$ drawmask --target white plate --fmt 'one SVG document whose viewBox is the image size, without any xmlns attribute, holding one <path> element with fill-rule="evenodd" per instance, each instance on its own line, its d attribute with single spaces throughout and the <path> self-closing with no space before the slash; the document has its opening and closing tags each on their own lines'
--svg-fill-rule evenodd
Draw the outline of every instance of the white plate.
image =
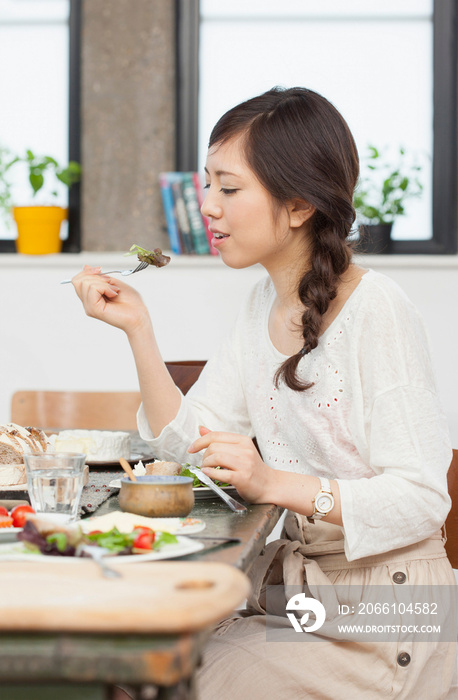
<svg viewBox="0 0 458 700">
<path fill-rule="evenodd" d="M 104 557 L 108 561 L 113 561 L 120 565 L 176 558 L 186 556 L 201 550 L 204 548 L 204 543 L 181 536 L 177 536 L 178 543 L 163 545 L 159 551 L 154 551 L 143 554 L 122 555 L 122 556 L 111 555 Z M 83 559 L 79 557 L 63 557 L 47 556 L 28 552 L 22 542 L 17 542 L 12 544 L 0 544 L 0 561 L 35 561 L 44 562 L 55 561 L 78 562 Z"/>
<path fill-rule="evenodd" d="M 122 532 L 131 532 L 135 526 L 142 526 L 149 527 L 154 530 L 165 531 L 177 535 L 198 533 L 205 529 L 206 525 L 204 521 L 200 519 L 189 517 L 152 518 L 119 511 L 115 511 L 101 516 L 96 516 L 79 521 L 83 531 L 88 532 L 92 530 L 97 530 L 108 531 L 115 527 Z"/>
<path fill-rule="evenodd" d="M 16 541 L 16 537 L 17 533 L 21 532 L 23 528 L 15 527 L 8 528 L 0 528 L 0 543 Z"/>
</svg>

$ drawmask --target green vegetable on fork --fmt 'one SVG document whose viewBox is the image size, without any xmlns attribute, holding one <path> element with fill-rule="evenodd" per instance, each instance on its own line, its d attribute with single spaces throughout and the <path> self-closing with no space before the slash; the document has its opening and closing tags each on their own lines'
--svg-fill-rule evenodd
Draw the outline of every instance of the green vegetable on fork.
<svg viewBox="0 0 458 700">
<path fill-rule="evenodd" d="M 157 267 L 161 267 L 165 266 L 170 263 L 171 259 L 169 256 L 163 255 L 161 249 L 157 248 L 152 251 L 150 251 L 135 244 L 131 246 L 131 247 L 128 253 L 124 254 L 127 256 L 137 254 L 137 257 L 140 262 L 145 262 L 150 265 Z"/>
</svg>

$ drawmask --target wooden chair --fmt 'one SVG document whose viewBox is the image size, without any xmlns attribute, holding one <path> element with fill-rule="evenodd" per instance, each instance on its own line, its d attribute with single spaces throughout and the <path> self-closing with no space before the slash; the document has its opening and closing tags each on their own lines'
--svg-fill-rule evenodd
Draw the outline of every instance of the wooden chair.
<svg viewBox="0 0 458 700">
<path fill-rule="evenodd" d="M 12 396 L 11 421 L 20 425 L 40 427 L 46 430 L 67 429 L 131 430 L 137 430 L 136 415 L 141 400 L 139 392 L 130 391 L 118 392 L 41 391 L 18 391 Z M 196 381 L 206 362 L 202 361 L 180 361 L 165 363 L 175 383 L 185 395 Z"/>
<path fill-rule="evenodd" d="M 458 450 L 453 450 L 453 458 L 447 475 L 448 483 L 448 488 L 449 494 L 452 500 L 452 506 L 445 523 L 445 527 L 447 539 L 445 546 L 447 554 L 453 568 L 458 570 Z"/>
</svg>

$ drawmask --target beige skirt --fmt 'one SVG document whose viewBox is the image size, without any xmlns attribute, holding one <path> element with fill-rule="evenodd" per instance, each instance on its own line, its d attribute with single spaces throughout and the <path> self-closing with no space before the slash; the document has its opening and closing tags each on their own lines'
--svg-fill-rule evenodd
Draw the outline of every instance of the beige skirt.
<svg viewBox="0 0 458 700">
<path fill-rule="evenodd" d="M 309 524 L 306 518 L 288 512 L 281 539 L 269 543 L 251 570 L 252 591 L 246 609 L 221 622 L 210 639 L 197 680 L 198 698 L 204 700 L 234 698 L 238 700 L 301 700 L 308 698 L 320 700 L 374 700 L 390 698 L 410 700 L 440 700 L 447 697 L 456 668 L 456 634 L 445 641 L 412 641 L 400 632 L 388 641 L 362 640 L 346 632 L 343 639 L 336 624 L 324 625 L 319 631 L 307 633 L 307 641 L 274 641 L 266 633 L 266 625 L 285 632 L 291 640 L 291 626 L 287 617 L 272 615 L 266 591 L 283 585 L 284 599 L 289 599 L 288 592 L 306 591 L 307 596 L 322 598 L 327 612 L 333 606 L 354 602 L 354 590 L 372 591 L 392 588 L 398 593 L 400 586 L 421 586 L 423 599 L 428 590 L 437 597 L 437 586 L 443 586 L 445 591 L 456 585 L 454 574 L 446 555 L 441 531 L 425 541 L 389 553 L 348 562 L 344 554 L 341 529 L 328 523 Z M 410 614 L 400 621 L 407 623 L 413 621 Z M 319 641 L 310 639 L 313 634 L 319 635 Z M 342 597 L 342 591 L 347 591 L 349 598 Z"/>
</svg>

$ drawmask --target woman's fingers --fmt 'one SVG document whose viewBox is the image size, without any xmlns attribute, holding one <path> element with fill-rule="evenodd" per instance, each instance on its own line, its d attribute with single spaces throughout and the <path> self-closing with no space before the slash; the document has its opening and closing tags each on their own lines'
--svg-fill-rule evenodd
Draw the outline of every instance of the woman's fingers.
<svg viewBox="0 0 458 700">
<path fill-rule="evenodd" d="M 194 441 L 188 449 L 188 453 L 194 453 L 206 448 L 213 442 L 238 443 L 248 441 L 252 442 L 248 437 L 238 434 L 220 431 L 208 431 L 208 429 L 203 426 L 199 426 L 199 430 L 201 433 L 201 437 Z M 201 430 L 207 430 L 207 431 L 203 436 Z"/>
<path fill-rule="evenodd" d="M 128 333 L 140 326 L 149 315 L 141 297 L 134 288 L 122 281 L 107 275 L 101 275 L 99 267 L 85 266 L 82 272 L 78 273 L 72 280 L 75 290 L 83 305 L 85 311 L 88 316 L 101 320 Z"/>
<path fill-rule="evenodd" d="M 266 502 L 266 490 L 268 486 L 270 470 L 262 460 L 252 441 L 248 436 L 220 431 L 209 431 L 205 426 L 199 426 L 200 437 L 188 448 L 188 452 L 195 453 L 205 450 L 202 460 L 202 471 L 214 480 L 225 482 L 235 486 L 242 497 L 251 502 Z"/>
<path fill-rule="evenodd" d="M 105 285 L 89 286 L 86 297 L 88 308 L 96 307 L 101 304 L 104 308 L 108 300 L 106 299 L 113 300 L 119 295 L 120 288 L 113 284 L 107 283 Z"/>
<path fill-rule="evenodd" d="M 207 468 L 207 467 L 202 469 L 203 472 L 213 480 L 224 483 L 228 483 L 235 486 L 234 479 L 236 476 L 236 472 L 228 469 L 223 469 Z"/>
<path fill-rule="evenodd" d="M 231 469 L 236 469 L 240 467 L 242 462 L 249 457 L 249 453 L 238 445 L 219 443 L 210 445 L 203 456 L 202 463 L 202 467 L 225 467 Z"/>
</svg>

